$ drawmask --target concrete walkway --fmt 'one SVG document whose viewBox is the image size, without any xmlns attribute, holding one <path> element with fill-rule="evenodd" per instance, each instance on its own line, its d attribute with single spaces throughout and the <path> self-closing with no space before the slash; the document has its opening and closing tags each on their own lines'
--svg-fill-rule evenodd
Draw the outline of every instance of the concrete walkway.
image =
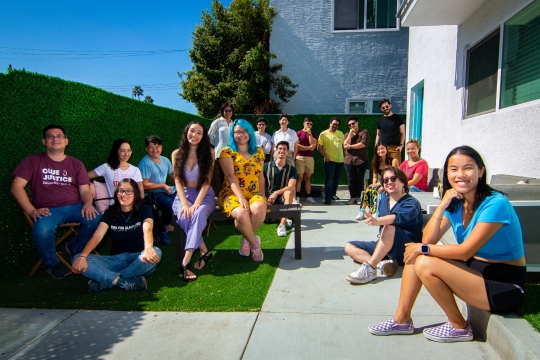
<svg viewBox="0 0 540 360">
<path fill-rule="evenodd" d="M 371 240 L 376 239 L 377 229 L 354 221 L 359 206 L 346 206 L 342 200 L 339 205 L 326 206 L 321 203 L 304 206 L 302 214 L 302 260 L 294 260 L 293 235 L 290 239 L 262 309 L 259 313 L 172 313 L 18 309 L 0 309 L 0 359 L 40 359 L 57 358 L 80 359 L 120 359 L 143 358 L 178 359 L 356 359 L 360 358 L 373 359 L 411 358 L 422 359 L 461 359 L 492 359 L 513 357 L 515 352 L 501 356 L 489 344 L 481 339 L 466 343 L 442 344 L 431 342 L 422 335 L 423 328 L 446 321 L 444 314 L 425 290 L 421 292 L 412 314 L 417 331 L 411 336 L 376 337 L 367 331 L 368 324 L 388 320 L 396 309 L 399 292 L 401 272 L 390 278 L 382 278 L 366 285 L 352 286 L 344 278 L 358 267 L 342 252 L 345 242 L 352 239 Z M 523 319 L 513 324 L 521 332 L 515 343 L 525 337 L 539 345 L 540 336 Z M 526 350 L 523 358 L 536 358 L 540 352 Z"/>
</svg>

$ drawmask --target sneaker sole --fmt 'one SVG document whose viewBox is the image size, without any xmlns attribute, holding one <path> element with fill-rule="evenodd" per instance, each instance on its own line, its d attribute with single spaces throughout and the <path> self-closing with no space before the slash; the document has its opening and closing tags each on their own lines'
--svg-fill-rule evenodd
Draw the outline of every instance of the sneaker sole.
<svg viewBox="0 0 540 360">
<path fill-rule="evenodd" d="M 399 267 L 397 264 L 393 263 L 394 264 L 387 264 L 383 267 L 383 271 L 382 272 L 385 276 L 390 277 L 391 277 L 395 275 Z"/>
<path fill-rule="evenodd" d="M 352 284 L 365 284 L 374 280 L 378 278 L 375 277 L 375 278 L 363 281 L 353 278 L 349 276 L 346 277 L 347 281 L 348 281 Z"/>
<path fill-rule="evenodd" d="M 63 276 L 56 276 L 51 273 L 53 272 L 49 272 L 47 269 L 46 273 L 52 277 L 52 278 L 60 280 L 61 279 L 63 279 L 72 274 L 73 273 L 69 272 Z"/>
<path fill-rule="evenodd" d="M 424 332 L 424 336 L 428 339 L 437 342 L 448 343 L 459 342 L 472 341 L 473 339 L 473 335 L 462 336 L 456 337 L 441 337 L 432 335 L 428 333 Z"/>
<path fill-rule="evenodd" d="M 382 336 L 395 335 L 410 335 L 414 334 L 414 329 L 402 330 L 391 330 L 385 331 L 373 329 L 370 327 L 368 327 L 369 332 L 374 335 Z"/>
</svg>

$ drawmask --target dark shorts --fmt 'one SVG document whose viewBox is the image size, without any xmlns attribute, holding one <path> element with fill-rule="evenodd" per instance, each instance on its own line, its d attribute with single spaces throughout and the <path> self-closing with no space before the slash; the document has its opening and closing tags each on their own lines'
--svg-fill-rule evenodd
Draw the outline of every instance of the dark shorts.
<svg viewBox="0 0 540 360">
<path fill-rule="evenodd" d="M 395 233 L 394 242 L 392 247 L 384 259 L 396 259 L 400 265 L 403 265 L 404 249 L 404 244 L 414 242 L 399 226 L 395 226 Z M 372 255 L 375 249 L 376 245 L 378 241 L 349 241 L 350 244 L 365 251 L 369 254 Z"/>
<path fill-rule="evenodd" d="M 523 303 L 525 295 L 524 289 L 526 278 L 526 266 L 516 266 L 498 263 L 488 263 L 471 258 L 467 262 L 468 266 L 480 272 L 484 280 L 486 291 L 491 312 L 498 313 L 514 312 L 518 310 Z"/>
</svg>

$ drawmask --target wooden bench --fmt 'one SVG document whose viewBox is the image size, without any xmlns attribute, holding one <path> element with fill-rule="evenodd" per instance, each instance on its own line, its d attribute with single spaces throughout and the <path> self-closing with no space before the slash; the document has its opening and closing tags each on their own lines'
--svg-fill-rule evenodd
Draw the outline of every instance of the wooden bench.
<svg viewBox="0 0 540 360">
<path fill-rule="evenodd" d="M 270 212 L 266 214 L 266 219 L 271 219 L 288 218 L 293 220 L 294 224 L 295 246 L 295 259 L 301 259 L 301 208 L 299 204 L 291 204 L 287 205 L 269 205 Z M 178 261 L 182 261 L 185 252 L 184 233 L 180 226 L 175 223 L 174 226 L 174 233 L 176 252 L 176 257 Z M 232 221 L 233 217 L 226 217 L 224 213 L 217 206 L 216 209 L 207 220 L 218 221 Z"/>
</svg>

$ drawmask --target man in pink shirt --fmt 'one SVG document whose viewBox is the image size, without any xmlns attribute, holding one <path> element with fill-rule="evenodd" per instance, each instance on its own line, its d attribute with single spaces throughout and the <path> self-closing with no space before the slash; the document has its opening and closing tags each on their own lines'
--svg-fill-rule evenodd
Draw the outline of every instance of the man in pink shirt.
<svg viewBox="0 0 540 360">
<path fill-rule="evenodd" d="M 47 267 L 47 273 L 56 279 L 61 279 L 71 274 L 69 270 L 62 266 L 55 255 L 55 236 L 56 228 L 63 223 L 80 222 L 81 226 L 78 233 L 66 247 L 71 256 L 80 253 L 95 231 L 101 216 L 93 206 L 89 179 L 85 168 L 81 161 L 65 154 L 65 149 L 68 143 L 64 127 L 57 125 L 50 125 L 44 128 L 42 142 L 46 149 L 45 153 L 28 155 L 13 172 L 14 179 L 11 188 L 11 192 L 23 210 L 33 219 L 34 223 L 32 234 L 34 243 L 40 255 L 42 264 Z M 32 203 L 28 197 L 24 187 L 30 183 L 32 195 Z"/>
<path fill-rule="evenodd" d="M 313 119 L 306 117 L 303 123 L 304 126 L 302 130 L 297 131 L 297 135 L 299 140 L 297 146 L 297 150 L 295 162 L 295 166 L 298 174 L 298 180 L 296 186 L 296 192 L 299 193 L 301 189 L 302 179 L 305 183 L 306 202 L 315 203 L 315 200 L 311 196 L 311 177 L 314 171 L 314 159 L 313 152 L 317 145 L 317 134 L 312 133 Z M 297 202 L 300 201 L 299 197 L 296 197 Z"/>
</svg>

